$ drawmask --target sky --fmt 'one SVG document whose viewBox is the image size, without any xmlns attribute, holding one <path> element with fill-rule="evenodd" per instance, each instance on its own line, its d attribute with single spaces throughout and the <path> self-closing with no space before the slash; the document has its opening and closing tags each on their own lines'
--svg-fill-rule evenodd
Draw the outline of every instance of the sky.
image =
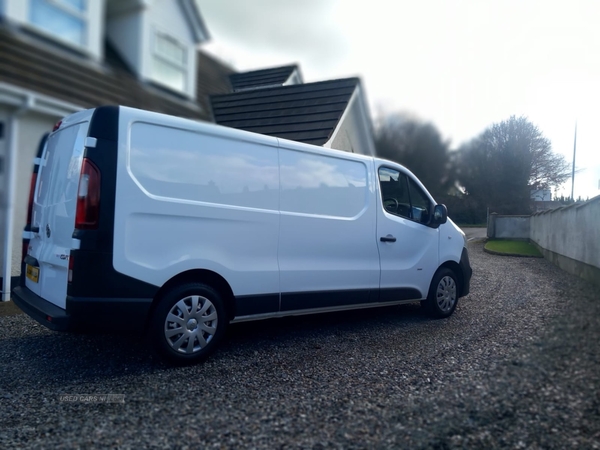
<svg viewBox="0 0 600 450">
<path fill-rule="evenodd" d="M 475 137 L 491 124 L 523 114 L 552 142 L 553 150 L 564 155 L 570 165 L 573 160 L 575 126 L 577 122 L 575 197 L 592 197 L 600 194 L 600 0 L 395 0 L 196 0 L 212 38 L 202 48 L 241 71 L 298 63 L 305 82 L 360 76 L 373 118 L 399 112 L 406 112 L 433 123 L 454 148 Z M 571 195 L 571 180 L 557 194 Z"/>
</svg>

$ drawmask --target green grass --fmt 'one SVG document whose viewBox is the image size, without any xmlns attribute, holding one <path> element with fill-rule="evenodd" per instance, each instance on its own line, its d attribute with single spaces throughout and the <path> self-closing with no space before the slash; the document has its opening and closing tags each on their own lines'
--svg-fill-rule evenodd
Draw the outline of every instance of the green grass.
<svg viewBox="0 0 600 450">
<path fill-rule="evenodd" d="M 534 245 L 528 242 L 522 241 L 500 240 L 490 240 L 485 245 L 485 249 L 494 252 L 502 254 L 511 255 L 523 256 L 542 257 L 541 253 L 537 249 Z"/>
</svg>

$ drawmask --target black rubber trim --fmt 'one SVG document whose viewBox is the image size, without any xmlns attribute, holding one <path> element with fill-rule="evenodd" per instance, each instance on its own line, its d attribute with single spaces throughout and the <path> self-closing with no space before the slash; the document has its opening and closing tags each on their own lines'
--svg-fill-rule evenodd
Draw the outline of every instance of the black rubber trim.
<svg viewBox="0 0 600 450">
<path fill-rule="evenodd" d="M 51 303 L 36 294 L 27 288 L 22 286 L 17 286 L 12 292 L 12 301 L 23 311 L 41 324 L 53 330 L 60 331 L 65 331 L 70 329 L 70 318 L 66 311 Z"/>
<path fill-rule="evenodd" d="M 243 296 L 239 296 L 235 298 L 235 316 L 245 316 L 263 314 L 277 312 L 279 311 L 279 301 L 280 297 L 278 293 L 274 294 L 255 295 Z"/>
<path fill-rule="evenodd" d="M 424 298 L 422 294 L 419 290 L 412 288 L 385 288 L 379 290 L 379 302 L 390 302 L 406 300 L 419 300 Z"/>
<path fill-rule="evenodd" d="M 38 260 L 33 257 L 29 255 L 26 255 L 24 259 L 24 263 L 27 265 L 29 265 L 35 267 L 39 267 L 39 264 Z"/>
<path fill-rule="evenodd" d="M 36 158 L 41 158 L 42 156 L 43 150 L 46 143 L 50 134 L 50 132 L 46 132 L 42 137 L 38 145 L 38 148 L 36 154 Z M 34 164 L 33 169 L 33 173 L 38 173 L 39 171 L 39 164 Z"/>
<path fill-rule="evenodd" d="M 472 275 L 472 267 L 471 269 L 467 248 L 463 248 L 459 265 L 463 274 L 460 293 L 459 297 L 462 297 L 468 295 L 470 291 L 470 282 Z"/>
<path fill-rule="evenodd" d="M 281 311 L 289 311 L 305 309 L 312 309 L 360 304 L 378 301 L 377 290 L 364 289 L 364 290 L 321 291 L 315 292 L 305 292 L 281 293 Z"/>
<path fill-rule="evenodd" d="M 72 280 L 67 286 L 67 295 L 74 298 L 80 297 L 91 298 L 154 298 L 158 291 L 159 287 L 115 271 L 113 264 L 113 253 L 104 251 L 76 250 L 71 250 L 70 257 L 72 259 L 71 266 L 73 270 Z"/>
<path fill-rule="evenodd" d="M 88 136 L 98 139 L 111 140 L 116 142 L 118 139 L 118 129 L 119 107 L 112 105 L 102 106 L 95 109 L 91 121 Z"/>
<path fill-rule="evenodd" d="M 118 146 L 119 106 L 101 106 L 94 111 L 87 135 L 96 139 L 96 147 L 85 149 L 84 157 L 94 163 L 100 172 L 101 184 L 99 221 L 97 229 L 74 230 L 73 237 L 80 240 L 80 249 L 71 251 L 73 274 L 73 281 L 68 284 L 67 295 L 72 298 L 115 298 L 120 299 L 153 298 L 158 291 L 158 287 L 133 278 L 116 271 L 113 265 L 113 253 L 115 222 L 115 208 Z"/>
<path fill-rule="evenodd" d="M 118 137 L 119 111 L 118 107 L 111 106 L 97 108 L 92 117 L 87 135 L 96 139 L 96 147 L 85 149 L 84 156 L 94 163 L 99 170 L 101 187 L 99 223 L 97 229 L 83 230 L 74 230 L 73 237 L 81 241 L 80 250 L 113 251 L 115 196 L 116 192 L 116 182 L 118 151 Z"/>
<path fill-rule="evenodd" d="M 71 328 L 76 329 L 84 328 L 89 329 L 123 331 L 140 332 L 144 329 L 152 303 L 152 298 L 103 298 L 75 297 L 67 296 L 66 302 L 67 312 L 72 318 Z"/>
</svg>

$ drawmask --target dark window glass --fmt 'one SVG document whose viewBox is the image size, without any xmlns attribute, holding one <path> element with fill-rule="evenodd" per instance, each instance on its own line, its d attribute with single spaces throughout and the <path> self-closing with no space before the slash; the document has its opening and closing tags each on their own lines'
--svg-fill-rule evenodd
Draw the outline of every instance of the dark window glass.
<svg viewBox="0 0 600 450">
<path fill-rule="evenodd" d="M 411 215 L 410 198 L 408 189 L 407 178 L 405 175 L 395 170 L 387 168 L 379 168 L 379 178 L 381 190 L 384 209 L 389 213 L 410 219 Z"/>
<path fill-rule="evenodd" d="M 427 196 L 415 182 L 411 179 L 409 179 L 409 189 L 412 209 L 411 210 L 413 220 L 424 224 L 429 223 L 431 210 L 432 207 L 431 202 Z"/>
<path fill-rule="evenodd" d="M 385 210 L 389 213 L 416 221 L 423 224 L 429 223 L 432 208 L 432 204 L 428 197 L 423 191 L 412 179 L 396 170 L 383 167 L 379 169 L 379 177 L 383 206 Z"/>
</svg>

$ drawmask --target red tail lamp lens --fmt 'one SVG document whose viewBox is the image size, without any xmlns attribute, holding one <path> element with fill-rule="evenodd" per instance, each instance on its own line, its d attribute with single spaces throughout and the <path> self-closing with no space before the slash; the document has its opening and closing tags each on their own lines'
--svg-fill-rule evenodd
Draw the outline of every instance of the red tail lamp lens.
<svg viewBox="0 0 600 450">
<path fill-rule="evenodd" d="M 100 172 L 96 165 L 86 158 L 84 158 L 81 171 L 77 200 L 75 228 L 80 229 L 96 229 L 98 226 L 100 197 L 100 183 L 101 181 Z"/>
</svg>

